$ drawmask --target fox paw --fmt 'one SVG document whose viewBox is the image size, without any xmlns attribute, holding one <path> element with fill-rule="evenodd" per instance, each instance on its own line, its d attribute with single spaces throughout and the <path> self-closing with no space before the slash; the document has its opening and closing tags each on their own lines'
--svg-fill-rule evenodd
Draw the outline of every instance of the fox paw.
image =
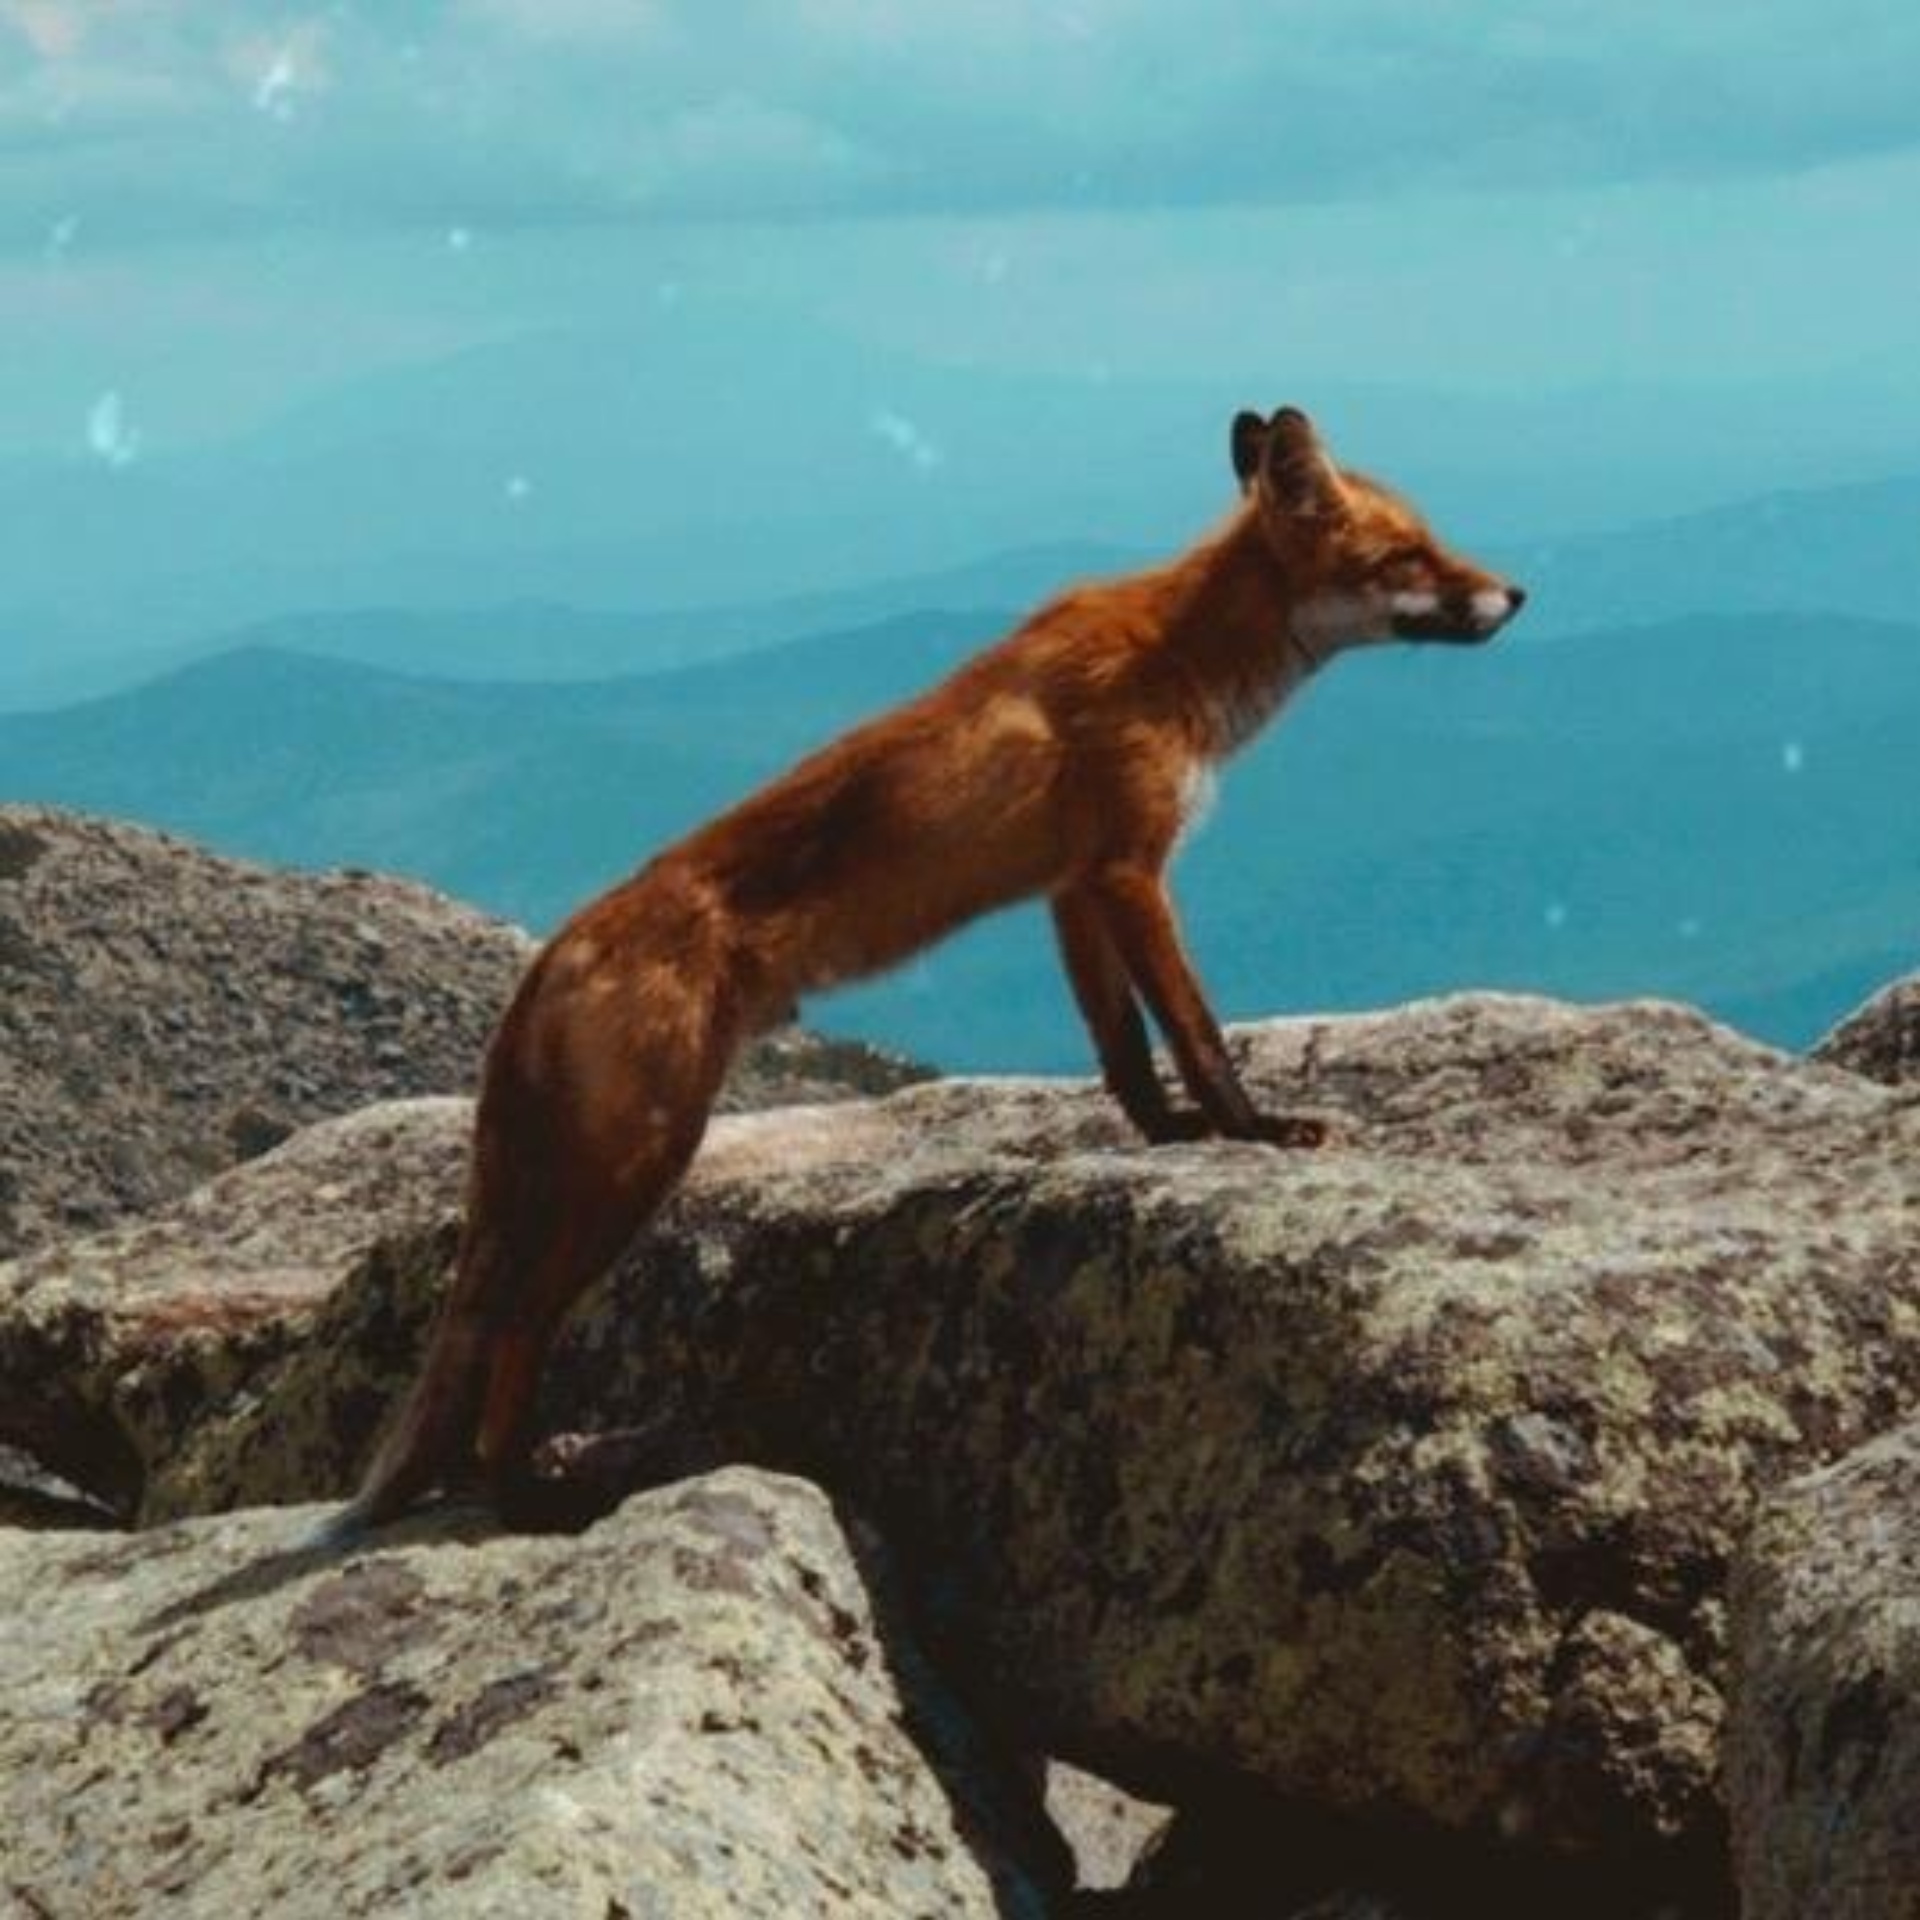
<svg viewBox="0 0 1920 1920">
<path fill-rule="evenodd" d="M 1152 1146 L 1215 1139 L 1236 1139 L 1254 1141 L 1289 1150 L 1311 1150 L 1335 1144 L 1344 1136 L 1339 1125 L 1329 1117 L 1312 1114 L 1257 1114 L 1241 1126 L 1222 1128 L 1196 1109 L 1171 1109 L 1141 1129 Z"/>
</svg>

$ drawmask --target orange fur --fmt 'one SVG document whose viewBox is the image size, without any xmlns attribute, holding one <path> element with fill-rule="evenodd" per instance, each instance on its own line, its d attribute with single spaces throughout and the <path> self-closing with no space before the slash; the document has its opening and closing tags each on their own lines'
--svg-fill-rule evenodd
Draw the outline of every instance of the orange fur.
<svg viewBox="0 0 1920 1920">
<path fill-rule="evenodd" d="M 1162 876 L 1201 775 L 1234 749 L 1329 652 L 1398 630 L 1434 638 L 1481 639 L 1518 606 L 1520 594 L 1442 548 L 1404 500 L 1333 465 L 1302 414 L 1237 419 L 1233 450 L 1246 498 L 1224 527 L 1164 567 L 1067 592 L 932 690 L 828 745 L 577 913 L 530 967 L 490 1047 L 476 1121 L 466 1241 L 418 1386 L 350 1514 L 380 1520 L 475 1463 L 502 1489 L 523 1469 L 541 1364 L 566 1311 L 672 1190 L 694 1154 L 728 1065 L 744 1040 L 786 1016 L 802 995 L 893 965 L 990 909 L 1039 894 L 1050 897 L 1064 964 L 1114 1097 L 1150 1141 L 1214 1135 L 1313 1145 L 1314 1122 L 1260 1113 L 1240 1084 L 1183 944 Z M 1164 1033 L 1191 1108 L 1168 1098 L 1149 1049 L 1143 1006 Z"/>
</svg>

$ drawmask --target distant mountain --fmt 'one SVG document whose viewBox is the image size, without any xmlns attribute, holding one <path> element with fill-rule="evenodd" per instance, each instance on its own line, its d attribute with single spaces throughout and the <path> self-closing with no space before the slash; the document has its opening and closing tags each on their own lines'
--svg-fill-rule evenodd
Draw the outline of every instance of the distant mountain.
<svg viewBox="0 0 1920 1920">
<path fill-rule="evenodd" d="M 999 626 L 998 617 L 953 615 L 893 622 L 673 673 L 578 685 L 447 682 L 259 647 L 212 657 L 143 687 L 46 714 L 0 715 L 0 788 L 9 797 L 45 798 L 164 825 L 224 848 L 286 863 L 348 862 L 425 877 L 537 926 L 636 862 L 649 847 L 692 825 L 855 714 L 931 679 Z"/>
<path fill-rule="evenodd" d="M 121 468 L 81 456 L 0 461 L 0 657 L 26 669 L 184 644 L 289 613 L 389 606 L 432 612 L 535 601 L 618 611 L 761 603 L 959 566 L 970 558 L 1093 531 L 1122 545 L 1163 524 L 1185 537 L 1230 494 L 1224 435 L 1231 399 L 1135 381 L 1122 404 L 1093 378 L 945 365 L 738 306 L 692 300 L 636 314 L 625 327 L 524 335 L 347 381 L 241 438 L 185 448 L 154 444 Z M 820 624 L 757 629 L 762 644 Z"/>
<path fill-rule="evenodd" d="M 1524 626 L 1488 651 L 1389 649 L 1340 663 L 1228 775 L 1218 814 L 1185 854 L 1179 884 L 1206 973 L 1235 1014 L 1375 1004 L 1453 985 L 1531 986 L 1576 996 L 1677 993 L 1781 1042 L 1805 1042 L 1878 983 L 1920 961 L 1920 784 L 1911 775 L 1920 722 L 1920 628 L 1828 615 L 1703 619 L 1531 640 Z M 1005 623 L 983 614 L 902 620 L 667 673 L 585 685 L 460 685 L 265 650 L 226 655 L 137 690 L 49 714 L 0 716 L 0 792 L 134 816 L 246 853 L 293 863 L 348 862 L 421 877 L 539 927 L 841 727 L 933 679 Z M 1023 909 L 834 1004 L 831 1023 L 950 1065 L 1059 1066 L 1085 1058 L 1039 915 Z"/>
<path fill-rule="evenodd" d="M 89 662 L 187 645 L 288 614 L 392 607 L 434 613 L 538 603 L 612 612 L 758 603 L 956 566 L 970 556 L 1081 537 L 1156 553 L 1178 546 L 1228 505 L 1225 425 L 1235 406 L 1300 401 L 1316 411 L 1341 454 L 1408 487 L 1451 535 L 1501 561 L 1516 534 L 1655 517 L 1763 484 L 1789 447 L 1800 484 L 1912 467 L 1920 456 L 1910 382 L 1851 379 L 1745 393 L 1728 385 L 1489 396 L 1355 384 L 1299 388 L 1252 328 L 1242 360 L 1161 379 L 1088 362 L 1022 372 L 994 360 L 942 361 L 696 290 L 611 326 L 520 334 L 341 381 L 238 437 L 189 445 L 154 436 L 121 465 L 82 452 L 0 458 L 0 703 L 32 675 L 42 698 L 72 697 Z M 902 608 L 897 602 L 753 631 L 758 642 Z M 1814 575 L 1820 605 L 1862 612 L 1839 571 Z M 1663 605 L 1641 599 L 1632 616 L 1656 617 Z"/>
<path fill-rule="evenodd" d="M 614 677 L 652 671 L 930 610 L 946 613 L 1028 608 L 1077 578 L 1123 571 L 1153 557 L 1150 548 L 1081 540 L 1015 546 L 962 564 L 800 594 L 653 610 L 598 612 L 570 597 L 445 606 L 415 578 L 419 598 L 382 606 L 321 605 L 157 649 L 107 649 L 49 630 L 44 648 L 0 647 L 0 710 L 55 705 L 137 684 L 212 653 L 257 646 L 298 651 L 435 677 L 488 680 L 560 680 Z M 1551 542 L 1498 542 L 1440 515 L 1442 531 L 1525 582 L 1533 595 L 1526 630 L 1533 635 L 1725 613 L 1835 613 L 1900 622 L 1915 617 L 1912 584 L 1920 541 L 1920 475 L 1839 487 L 1767 494 L 1705 512 Z M 595 578 L 590 569 L 571 585 L 581 589 Z"/>
<path fill-rule="evenodd" d="M 1077 579 L 1125 570 L 1141 558 L 1121 548 L 1064 542 L 999 552 L 956 567 L 775 600 L 645 612 L 599 612 L 535 600 L 471 608 L 351 608 L 283 615 L 207 640 L 150 651 L 80 657 L 60 666 L 0 666 L 0 709 L 53 707 L 135 686 L 215 655 L 259 649 L 296 652 L 440 679 L 562 681 L 614 678 L 655 671 L 932 611 L 945 614 L 1032 605 Z"/>
<path fill-rule="evenodd" d="M 1776 492 L 1684 517 L 1641 523 L 1576 539 L 1531 544 L 1510 555 L 1512 565 L 1533 591 L 1528 623 L 1564 630 L 1703 614 L 1838 611 L 1904 622 L 1920 615 L 1915 579 L 1920 565 L 1920 474 L 1846 486 Z"/>
</svg>

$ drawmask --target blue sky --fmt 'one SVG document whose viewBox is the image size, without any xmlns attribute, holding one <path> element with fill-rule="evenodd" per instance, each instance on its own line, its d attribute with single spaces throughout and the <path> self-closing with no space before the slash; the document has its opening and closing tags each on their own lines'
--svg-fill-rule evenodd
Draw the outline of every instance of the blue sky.
<svg viewBox="0 0 1920 1920">
<path fill-rule="evenodd" d="M 1913 151 L 1920 15 L 1887 0 L 1763 0 L 1682 8 L 1641 0 L 1523 6 L 1367 0 L 1281 5 L 1215 0 L 923 5 L 910 0 L 492 0 L 291 8 L 208 0 L 7 0 L 0 7 L 0 127 L 9 157 L 3 219 L 13 247 L 37 245 L 55 201 L 104 242 L 328 226 L 360 230 L 457 220 L 497 227 L 664 220 L 968 214 L 1313 202 L 1432 190 L 1670 182 L 1783 172 Z"/>
<path fill-rule="evenodd" d="M 883 367 L 904 362 L 1097 385 L 1160 382 L 1267 404 L 1359 387 L 1512 402 L 1487 434 L 1533 435 L 1559 465 L 1585 456 L 1572 422 L 1590 398 L 1595 462 L 1638 459 L 1661 510 L 1739 490 L 1760 444 L 1777 446 L 1783 481 L 1920 469 L 1920 389 L 1911 318 L 1920 308 L 1920 9 L 1888 0 L 1499 5 L 1400 0 L 914 4 L 912 0 L 472 0 L 307 7 L 214 0 L 0 0 L 0 452 L 147 470 L 174 455 L 264 433 L 368 379 L 540 334 L 620 332 L 671 309 L 740 340 L 777 396 L 781 339 L 826 331 Z M 952 423 L 881 424 L 894 408 L 880 373 L 863 411 L 910 477 L 925 477 L 961 437 Z M 1574 498 L 1517 502 L 1503 521 L 1529 525 L 1583 510 Z M 1558 395 L 1555 425 L 1524 412 Z M 1623 512 L 1618 485 L 1592 511 Z"/>
</svg>

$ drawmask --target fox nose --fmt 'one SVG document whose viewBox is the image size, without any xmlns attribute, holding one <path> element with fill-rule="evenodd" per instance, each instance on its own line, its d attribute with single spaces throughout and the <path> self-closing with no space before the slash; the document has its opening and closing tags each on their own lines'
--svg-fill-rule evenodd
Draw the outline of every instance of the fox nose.
<svg viewBox="0 0 1920 1920">
<path fill-rule="evenodd" d="M 1517 614 L 1526 599 L 1525 590 L 1513 585 L 1489 582 L 1473 591 L 1463 612 L 1474 634 L 1481 637 L 1491 635 Z"/>
</svg>

